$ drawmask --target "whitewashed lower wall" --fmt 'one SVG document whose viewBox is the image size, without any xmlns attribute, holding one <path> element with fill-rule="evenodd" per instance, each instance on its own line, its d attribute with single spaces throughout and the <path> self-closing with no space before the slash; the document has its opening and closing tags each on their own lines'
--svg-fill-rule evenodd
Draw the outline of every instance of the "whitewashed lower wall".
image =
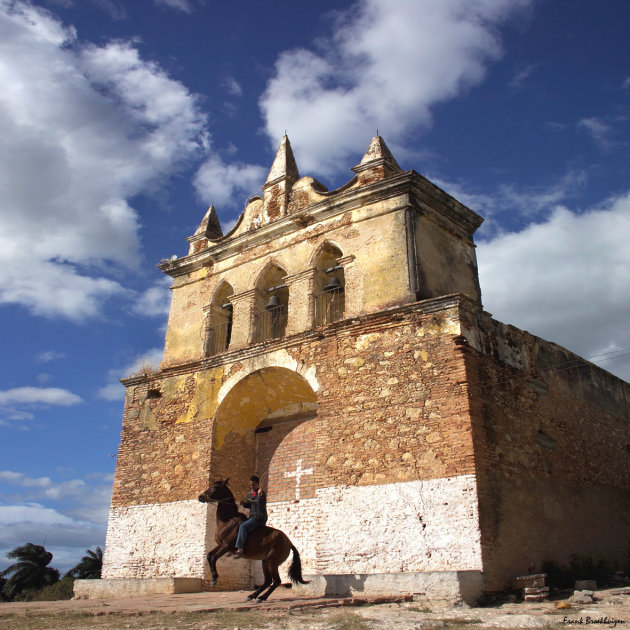
<svg viewBox="0 0 630 630">
<path fill-rule="evenodd" d="M 319 489 L 313 499 L 269 504 L 269 525 L 285 532 L 301 553 L 303 574 L 370 574 L 480 570 L 482 566 L 476 485 L 473 475 L 440 479 L 368 486 L 347 486 Z M 172 503 L 112 508 L 109 519 L 103 570 L 103 578 L 193 577 L 208 580 L 209 574 L 205 556 L 214 545 L 215 508 L 192 500 Z M 244 588 L 250 581 L 250 562 L 224 558 L 219 561 L 220 586 L 224 588 Z M 254 581 L 262 579 L 260 563 L 254 563 Z M 285 581 L 288 562 L 282 566 L 281 575 Z"/>
<path fill-rule="evenodd" d="M 300 552 L 304 574 L 360 574 L 482 570 L 482 564 L 476 483 L 473 475 L 448 478 L 369 486 L 347 486 L 319 489 L 314 499 L 269 504 L 269 525 L 285 532 Z M 285 580 L 289 562 L 282 567 L 281 575 Z M 262 571 L 255 569 L 255 579 L 261 579 Z"/>
<path fill-rule="evenodd" d="M 207 528 L 210 510 L 214 521 L 214 509 L 197 501 L 182 501 L 169 503 L 110 508 L 102 578 L 132 578 L 185 577 L 206 578 L 205 555 L 210 541 L 206 539 L 211 535 Z"/>
</svg>

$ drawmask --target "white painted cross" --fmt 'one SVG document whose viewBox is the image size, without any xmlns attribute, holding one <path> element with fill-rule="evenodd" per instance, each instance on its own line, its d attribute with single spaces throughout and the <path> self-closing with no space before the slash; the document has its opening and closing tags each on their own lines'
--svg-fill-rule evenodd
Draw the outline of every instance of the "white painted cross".
<svg viewBox="0 0 630 630">
<path fill-rule="evenodd" d="M 296 492 L 295 499 L 298 500 L 300 499 L 300 484 L 302 476 L 309 475 L 313 474 L 313 468 L 302 469 L 302 459 L 297 459 L 296 471 L 286 472 L 284 473 L 287 478 L 296 477 Z"/>
</svg>

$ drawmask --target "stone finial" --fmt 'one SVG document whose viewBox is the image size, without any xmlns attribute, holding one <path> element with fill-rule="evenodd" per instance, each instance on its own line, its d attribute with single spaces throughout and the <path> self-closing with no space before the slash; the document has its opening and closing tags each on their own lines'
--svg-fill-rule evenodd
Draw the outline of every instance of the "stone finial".
<svg viewBox="0 0 630 630">
<path fill-rule="evenodd" d="M 382 137 L 377 134 L 372 140 L 360 163 L 351 169 L 359 176 L 360 183 L 367 184 L 387 177 L 397 172 L 402 171 Z"/>
<path fill-rule="evenodd" d="M 201 235 L 210 240 L 214 240 L 222 237 L 223 234 L 217 214 L 213 205 L 211 205 L 206 213 L 199 226 L 195 232 L 195 236 Z"/>
<path fill-rule="evenodd" d="M 263 189 L 284 180 L 290 180 L 291 184 L 300 179 L 300 175 L 298 169 L 291 147 L 288 137 L 285 134 L 282 139 Z"/>
<path fill-rule="evenodd" d="M 263 187 L 263 211 L 266 216 L 267 221 L 274 221 L 287 214 L 291 189 L 293 185 L 300 177 L 288 137 L 284 134 L 267 179 Z"/>
</svg>

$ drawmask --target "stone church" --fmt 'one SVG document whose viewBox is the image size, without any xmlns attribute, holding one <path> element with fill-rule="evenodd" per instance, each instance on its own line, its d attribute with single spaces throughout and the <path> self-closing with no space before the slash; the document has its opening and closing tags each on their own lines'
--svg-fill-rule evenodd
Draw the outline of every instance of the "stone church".
<svg viewBox="0 0 630 630">
<path fill-rule="evenodd" d="M 482 307 L 473 236 L 483 219 L 415 171 L 403 171 L 380 136 L 374 138 L 347 185 L 332 191 L 311 177 L 301 176 L 286 135 L 282 140 L 260 196 L 250 198 L 235 226 L 224 235 L 212 206 L 190 238 L 188 255 L 163 261 L 158 267 L 172 278 L 172 301 L 161 368 L 124 379 L 126 399 L 100 588 L 136 592 L 180 592 L 208 588 L 207 550 L 213 546 L 215 507 L 197 502 L 198 494 L 215 480 L 228 477 L 237 500 L 245 496 L 249 476 L 258 473 L 268 494 L 270 525 L 282 529 L 299 549 L 310 589 L 322 593 L 425 593 L 431 597 L 462 597 L 470 602 L 481 594 L 506 588 L 514 576 L 539 570 L 544 560 L 567 565 L 573 555 L 624 565 L 630 550 L 630 385 L 561 347 L 493 319 Z M 249 588 L 257 578 L 257 563 L 221 559 L 219 588 Z"/>
</svg>

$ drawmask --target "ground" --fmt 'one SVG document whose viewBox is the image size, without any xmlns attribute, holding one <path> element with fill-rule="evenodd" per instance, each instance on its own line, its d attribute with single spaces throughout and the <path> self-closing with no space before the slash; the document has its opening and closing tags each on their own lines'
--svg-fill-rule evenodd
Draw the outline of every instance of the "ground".
<svg viewBox="0 0 630 630">
<path fill-rule="evenodd" d="M 157 595 L 123 599 L 17 603 L 0 603 L 0 627 L 13 630 L 123 630 L 149 630 L 176 629 L 187 630 L 252 629 L 323 630 L 328 628 L 342 630 L 367 630 L 375 628 L 395 628 L 401 630 L 443 628 L 447 630 L 470 628 L 564 628 L 574 626 L 617 627 L 630 629 L 630 588 L 596 590 L 594 603 L 586 605 L 573 605 L 569 608 L 558 608 L 562 601 L 564 606 L 571 592 L 552 595 L 551 601 L 536 603 L 505 601 L 488 606 L 471 608 L 462 603 L 430 603 L 420 597 L 378 598 L 320 598 L 306 597 L 297 592 L 274 593 L 270 602 L 259 604 L 245 602 L 245 592 Z"/>
</svg>

